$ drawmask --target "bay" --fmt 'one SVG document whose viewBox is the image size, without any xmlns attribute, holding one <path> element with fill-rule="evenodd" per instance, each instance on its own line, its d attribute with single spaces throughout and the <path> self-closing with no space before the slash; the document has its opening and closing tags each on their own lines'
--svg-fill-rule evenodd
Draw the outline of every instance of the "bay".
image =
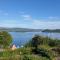
<svg viewBox="0 0 60 60">
<path fill-rule="evenodd" d="M 51 38 L 58 39 L 60 39 L 60 33 L 55 33 L 43 32 L 9 32 L 11 35 L 13 39 L 12 44 L 14 44 L 18 47 L 21 47 L 22 46 L 31 40 L 33 36 L 37 34 L 43 36 L 47 36 Z"/>
</svg>

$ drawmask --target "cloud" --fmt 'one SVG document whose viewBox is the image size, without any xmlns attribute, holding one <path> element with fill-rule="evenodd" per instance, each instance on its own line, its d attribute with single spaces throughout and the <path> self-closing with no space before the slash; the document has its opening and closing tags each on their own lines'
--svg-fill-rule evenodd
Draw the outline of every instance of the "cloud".
<svg viewBox="0 0 60 60">
<path fill-rule="evenodd" d="M 21 21 L 15 20 L 3 20 L 5 21 L 1 20 L 0 23 L 0 27 L 15 27 L 28 28 L 41 29 L 59 29 L 60 27 L 59 28 L 60 24 L 60 21 L 52 21 L 54 22 L 51 21 L 47 21 L 49 22 L 45 21 L 37 20 L 33 20 L 30 22 L 26 22 L 26 23 Z"/>
<path fill-rule="evenodd" d="M 15 25 L 16 26 L 18 22 L 15 20 L 1 20 L 0 22 L 0 26 L 5 27 L 13 27 Z"/>
<path fill-rule="evenodd" d="M 20 28 L 18 27 L 23 28 L 28 28 L 30 26 L 24 22 L 23 22 L 16 20 L 3 20 L 5 21 L 1 20 L 0 23 L 0 27 L 13 27 Z"/>
<path fill-rule="evenodd" d="M 26 15 L 21 15 L 24 20 L 31 20 L 33 18 L 29 15 L 24 14 Z"/>
<path fill-rule="evenodd" d="M 48 19 L 60 19 L 59 17 L 55 17 L 52 16 L 48 17 Z"/>
<path fill-rule="evenodd" d="M 59 29 L 60 21 L 52 21 L 54 22 L 50 21 L 46 22 L 48 21 L 44 22 L 46 21 L 35 20 L 32 22 L 32 26 L 35 26 L 32 28 L 36 28 L 47 29 Z"/>
<path fill-rule="evenodd" d="M 18 12 L 20 13 L 20 17 L 24 20 L 31 20 L 32 18 L 32 16 L 28 14 L 24 13 L 26 12 L 20 11 L 22 12 Z"/>
<path fill-rule="evenodd" d="M 5 27 L 19 27 L 28 28 L 41 29 L 59 29 L 60 28 L 59 25 L 60 27 L 60 22 L 58 18 L 59 17 L 50 17 L 52 16 L 48 17 L 43 17 L 38 20 L 39 19 L 34 19 L 31 15 L 27 14 L 24 13 L 23 15 L 23 13 L 19 16 L 23 19 L 17 20 L 1 20 L 0 22 L 0 26 Z M 9 14 L 5 12 L 4 12 L 3 13 L 5 16 Z M 55 21 L 55 19 L 56 19 L 56 20 Z M 58 20 L 58 21 L 57 22 L 57 20 Z"/>
</svg>

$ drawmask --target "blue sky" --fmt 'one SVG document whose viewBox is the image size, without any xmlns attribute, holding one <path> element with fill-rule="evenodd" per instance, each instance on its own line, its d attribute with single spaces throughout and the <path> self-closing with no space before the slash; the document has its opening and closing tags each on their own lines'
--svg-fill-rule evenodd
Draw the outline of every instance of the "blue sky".
<svg viewBox="0 0 60 60">
<path fill-rule="evenodd" d="M 42 29 L 58 29 L 59 28 L 60 29 L 59 25 L 60 27 L 60 0 L 0 0 L 0 27 L 16 27 L 27 28 Z"/>
</svg>

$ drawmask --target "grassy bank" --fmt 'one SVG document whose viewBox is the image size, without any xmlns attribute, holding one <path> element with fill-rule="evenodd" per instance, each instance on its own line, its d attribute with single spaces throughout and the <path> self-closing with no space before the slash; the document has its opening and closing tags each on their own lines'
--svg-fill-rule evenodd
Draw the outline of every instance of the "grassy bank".
<svg viewBox="0 0 60 60">
<path fill-rule="evenodd" d="M 47 37 L 43 37 L 38 35 L 35 35 L 31 40 L 31 41 L 24 46 L 24 47 L 16 49 L 17 50 L 11 50 L 11 48 L 7 48 L 3 51 L 0 51 L 0 60 L 55 60 L 56 58 L 56 57 L 60 56 L 60 47 L 59 49 L 60 45 L 60 40 L 56 39 L 52 39 Z"/>
</svg>

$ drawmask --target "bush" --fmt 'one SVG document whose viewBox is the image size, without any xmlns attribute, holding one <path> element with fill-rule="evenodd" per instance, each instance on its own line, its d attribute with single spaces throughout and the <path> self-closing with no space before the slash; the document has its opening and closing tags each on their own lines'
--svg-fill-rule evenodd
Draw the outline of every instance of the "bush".
<svg viewBox="0 0 60 60">
<path fill-rule="evenodd" d="M 11 36 L 8 32 L 4 31 L 0 32 L 0 45 L 3 45 L 4 48 L 9 46 L 10 45 L 12 41 L 12 37 Z"/>
</svg>

